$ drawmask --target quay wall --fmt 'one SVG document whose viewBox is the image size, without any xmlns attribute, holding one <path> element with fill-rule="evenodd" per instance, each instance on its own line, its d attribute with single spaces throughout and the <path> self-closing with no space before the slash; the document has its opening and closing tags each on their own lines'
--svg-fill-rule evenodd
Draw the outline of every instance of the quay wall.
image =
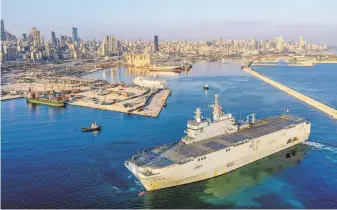
<svg viewBox="0 0 337 210">
<path fill-rule="evenodd" d="M 305 95 L 298 92 L 279 83 L 259 73 L 248 67 L 244 67 L 243 70 L 264 81 L 281 90 L 298 99 L 319 110 L 327 114 L 332 117 L 332 118 L 337 119 L 337 110 L 324 104 Z"/>
<path fill-rule="evenodd" d="M 21 98 L 25 97 L 22 95 L 4 95 L 6 96 L 1 96 L 1 101 L 9 100 L 14 99 Z"/>
</svg>

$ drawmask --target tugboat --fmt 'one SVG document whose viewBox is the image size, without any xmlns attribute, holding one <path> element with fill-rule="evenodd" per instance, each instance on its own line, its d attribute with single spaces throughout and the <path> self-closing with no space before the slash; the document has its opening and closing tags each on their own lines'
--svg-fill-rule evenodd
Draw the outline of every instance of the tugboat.
<svg viewBox="0 0 337 210">
<path fill-rule="evenodd" d="M 209 89 L 208 84 L 205 84 L 204 86 L 204 90 L 208 90 Z"/>
<path fill-rule="evenodd" d="M 93 120 L 92 123 L 90 127 L 86 128 L 82 128 L 82 132 L 96 131 L 100 131 L 101 130 L 101 126 L 97 125 Z"/>
</svg>

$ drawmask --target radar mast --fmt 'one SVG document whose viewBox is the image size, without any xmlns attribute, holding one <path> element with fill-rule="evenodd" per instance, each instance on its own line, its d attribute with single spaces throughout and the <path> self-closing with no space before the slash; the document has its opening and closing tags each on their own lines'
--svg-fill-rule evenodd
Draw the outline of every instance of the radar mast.
<svg viewBox="0 0 337 210">
<path fill-rule="evenodd" d="M 195 112 L 194 111 L 195 115 L 195 118 L 196 122 L 200 123 L 202 121 L 201 117 L 201 113 L 202 113 L 200 108 L 197 108 Z"/>
<path fill-rule="evenodd" d="M 222 108 L 219 104 L 218 100 L 219 98 L 219 94 L 215 94 L 215 103 L 212 105 L 213 109 L 212 113 L 213 115 L 213 120 L 215 121 L 219 120 L 223 113 L 222 112 Z"/>
</svg>

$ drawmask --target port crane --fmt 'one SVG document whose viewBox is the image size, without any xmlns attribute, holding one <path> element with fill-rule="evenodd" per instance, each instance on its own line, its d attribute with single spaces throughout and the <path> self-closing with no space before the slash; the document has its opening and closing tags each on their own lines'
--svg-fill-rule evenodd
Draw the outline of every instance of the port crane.
<svg viewBox="0 0 337 210">
<path fill-rule="evenodd" d="M 105 101 L 107 97 L 107 96 L 106 94 L 102 102 L 100 103 L 103 105 L 104 105 Z"/>
<path fill-rule="evenodd" d="M 252 59 L 254 60 L 249 61 L 243 66 L 240 68 L 243 69 L 245 67 L 250 67 L 253 63 L 253 62 L 257 60 L 261 60 L 261 57 L 257 57 L 257 58 Z"/>
<path fill-rule="evenodd" d="M 254 61 L 259 60 L 262 58 L 258 57 L 254 59 L 249 62 L 248 65 L 245 66 L 250 67 L 253 63 Z"/>
</svg>

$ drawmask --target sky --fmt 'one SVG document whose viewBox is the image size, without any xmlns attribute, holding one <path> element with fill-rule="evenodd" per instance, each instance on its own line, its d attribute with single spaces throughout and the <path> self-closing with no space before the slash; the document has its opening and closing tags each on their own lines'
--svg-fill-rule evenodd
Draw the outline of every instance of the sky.
<svg viewBox="0 0 337 210">
<path fill-rule="evenodd" d="M 224 0 L 1 0 L 1 18 L 5 23 L 5 29 L 20 38 L 22 33 L 28 33 L 33 26 L 39 29 L 46 40 L 50 40 L 50 32 L 55 30 L 57 38 L 62 35 L 71 36 L 71 27 L 77 27 L 79 36 L 84 40 L 97 38 L 99 41 L 108 35 L 114 35 L 119 39 L 153 39 L 153 35 L 158 35 L 160 40 L 192 40 L 235 39 L 269 39 L 281 35 L 287 40 L 298 40 L 301 35 L 310 42 L 320 44 L 337 45 L 337 0 Z"/>
</svg>

